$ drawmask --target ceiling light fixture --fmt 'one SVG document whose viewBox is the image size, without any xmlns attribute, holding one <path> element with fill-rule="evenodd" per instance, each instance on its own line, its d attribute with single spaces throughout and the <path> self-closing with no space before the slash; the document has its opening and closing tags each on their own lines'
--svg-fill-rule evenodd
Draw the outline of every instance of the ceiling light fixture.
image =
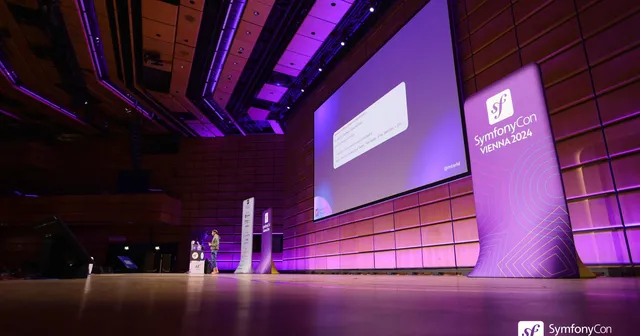
<svg viewBox="0 0 640 336">
<path fill-rule="evenodd" d="M 290 106 L 285 107 L 288 109 L 286 110 L 290 110 Z"/>
<path fill-rule="evenodd" d="M 373 13 L 375 10 L 375 8 L 374 7 L 370 7 L 369 10 L 369 11 Z"/>
<path fill-rule="evenodd" d="M 321 71 L 324 69 L 320 68 L 318 70 L 319 72 L 323 72 Z"/>
<path fill-rule="evenodd" d="M 344 41 L 340 43 L 342 45 L 340 46 L 345 46 L 345 42 Z"/>
<path fill-rule="evenodd" d="M 305 90 L 303 89 L 301 89 L 301 92 L 305 92 Z"/>
</svg>

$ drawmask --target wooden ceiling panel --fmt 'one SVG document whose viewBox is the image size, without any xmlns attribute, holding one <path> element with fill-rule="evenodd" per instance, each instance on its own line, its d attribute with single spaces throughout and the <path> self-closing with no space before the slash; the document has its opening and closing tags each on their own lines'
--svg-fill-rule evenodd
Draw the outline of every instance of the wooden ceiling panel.
<svg viewBox="0 0 640 336">
<path fill-rule="evenodd" d="M 21 6 L 27 8 L 31 9 L 36 10 L 39 8 L 38 4 L 38 0 L 7 0 L 7 3 Z"/>
<path fill-rule="evenodd" d="M 248 43 L 255 44 L 258 39 L 262 29 L 262 27 L 252 23 L 242 20 L 239 25 L 236 32 L 235 38 L 243 41 Z"/>
<path fill-rule="evenodd" d="M 172 26 L 176 25 L 178 10 L 178 6 L 173 5 L 167 2 L 155 0 L 142 0 L 142 14 L 143 18 L 149 19 Z"/>
<path fill-rule="evenodd" d="M 107 12 L 107 4 L 106 6 L 107 1 L 113 1 L 111 0 L 93 0 L 95 10 L 97 15 L 108 15 Z M 71 1 L 61 1 L 61 3 L 74 3 Z"/>
<path fill-rule="evenodd" d="M 307 37 L 315 39 L 320 41 L 324 41 L 335 28 L 335 24 L 312 16 L 307 16 L 301 25 L 297 33 Z"/>
<path fill-rule="evenodd" d="M 156 92 L 152 92 L 152 95 L 164 106 L 169 110 L 172 112 L 188 112 L 186 108 L 181 104 L 174 99 L 171 94 L 165 94 Z"/>
<path fill-rule="evenodd" d="M 242 15 L 242 20 L 247 21 L 262 27 L 264 26 L 271 10 L 271 6 L 254 0 L 249 0 L 246 5 L 243 16 Z"/>
<path fill-rule="evenodd" d="M 44 46 L 50 46 L 51 42 L 48 34 L 39 27 L 28 25 L 19 25 L 23 35 L 28 42 L 33 45 Z"/>
<path fill-rule="evenodd" d="M 205 2 L 205 0 L 181 0 L 180 3 L 183 6 L 189 7 L 199 11 L 203 11 Z"/>
<path fill-rule="evenodd" d="M 304 36 L 300 34 L 296 34 L 292 40 L 287 48 L 287 50 L 293 51 L 299 54 L 311 57 L 317 52 L 322 45 L 322 41 L 320 41 Z"/>
<path fill-rule="evenodd" d="M 221 107 L 226 109 L 226 106 L 230 99 L 231 95 L 231 94 L 223 92 L 216 90 L 213 95 L 214 99 L 215 102 Z"/>
<path fill-rule="evenodd" d="M 225 67 L 222 71 L 218 82 L 217 89 L 227 93 L 232 93 L 235 88 L 242 73 L 241 71 L 236 70 L 229 67 Z"/>
<path fill-rule="evenodd" d="M 286 74 L 293 77 L 297 77 L 300 73 L 301 71 L 297 69 L 292 68 L 278 64 L 274 67 L 274 71 L 281 73 Z"/>
<path fill-rule="evenodd" d="M 195 47 L 196 45 L 202 17 L 202 12 L 189 7 L 184 6 L 180 6 L 177 32 L 176 41 L 177 43 L 184 44 L 191 47 Z"/>
<path fill-rule="evenodd" d="M 174 58 L 180 59 L 189 62 L 193 62 L 194 54 L 195 52 L 195 48 L 191 47 L 181 44 L 177 43 L 176 45 L 175 43 L 174 54 Z"/>
<path fill-rule="evenodd" d="M 255 45 L 238 39 L 234 39 L 234 41 L 231 46 L 229 53 L 229 54 L 248 59 L 250 56 L 253 49 Z"/>
<path fill-rule="evenodd" d="M 99 35 L 101 40 L 101 43 L 113 43 L 112 39 L 110 23 L 108 17 L 104 16 L 98 16 Z M 85 35 L 81 32 L 78 32 L 82 35 Z M 107 41 L 109 42 L 104 42 Z"/>
<path fill-rule="evenodd" d="M 174 60 L 174 66 L 172 72 L 171 87 L 171 91 L 170 91 L 172 95 L 185 95 L 186 91 L 189 81 L 189 77 L 191 70 L 191 63 L 178 59 Z"/>
<path fill-rule="evenodd" d="M 246 65 L 247 59 L 242 57 L 231 54 L 229 54 L 226 59 L 225 68 L 229 67 L 231 69 L 238 71 L 242 71 Z"/>
<path fill-rule="evenodd" d="M 275 2 L 275 0 L 257 0 L 257 2 L 270 6 L 274 6 L 273 5 Z"/>
<path fill-rule="evenodd" d="M 78 12 L 75 6 L 66 6 L 61 8 L 61 12 L 63 16 L 69 37 L 72 43 L 81 43 L 86 46 L 86 40 L 82 24 L 78 15 Z"/>
<path fill-rule="evenodd" d="M 316 0 L 316 2 L 309 13 L 309 15 L 319 18 L 332 23 L 337 24 L 347 12 L 351 6 L 351 3 L 343 1 L 337 0 Z"/>
<path fill-rule="evenodd" d="M 143 37 L 143 51 L 151 51 L 156 52 L 162 54 L 172 54 L 173 52 L 174 45 L 171 43 L 156 39 L 155 38 Z"/>
<path fill-rule="evenodd" d="M 299 70 L 302 70 L 310 60 L 310 57 L 287 50 L 283 54 L 277 64 L 284 66 Z"/>
<path fill-rule="evenodd" d="M 267 101 L 275 102 L 277 103 L 287 91 L 288 88 L 280 86 L 269 84 L 265 84 L 258 93 L 257 98 Z"/>
<path fill-rule="evenodd" d="M 175 26 L 169 25 L 156 21 L 150 19 L 142 18 L 142 26 L 143 36 L 173 44 L 175 40 Z"/>
</svg>

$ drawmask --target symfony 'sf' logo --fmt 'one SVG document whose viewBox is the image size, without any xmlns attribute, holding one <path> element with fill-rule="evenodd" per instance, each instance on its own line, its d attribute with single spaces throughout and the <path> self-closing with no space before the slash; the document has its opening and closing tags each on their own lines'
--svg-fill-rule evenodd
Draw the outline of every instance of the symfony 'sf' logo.
<svg viewBox="0 0 640 336">
<path fill-rule="evenodd" d="M 512 98 L 510 89 L 507 89 L 491 97 L 486 101 L 489 123 L 491 125 L 495 124 L 510 117 L 514 115 L 514 110 Z"/>
<path fill-rule="evenodd" d="M 518 336 L 544 336 L 545 332 L 544 331 L 544 322 L 540 321 L 519 321 L 518 326 Z"/>
</svg>

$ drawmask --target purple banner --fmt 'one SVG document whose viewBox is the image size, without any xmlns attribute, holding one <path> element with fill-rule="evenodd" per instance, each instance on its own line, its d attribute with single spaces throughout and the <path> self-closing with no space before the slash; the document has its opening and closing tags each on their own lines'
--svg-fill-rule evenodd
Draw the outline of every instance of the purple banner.
<svg viewBox="0 0 640 336">
<path fill-rule="evenodd" d="M 475 94 L 464 103 L 465 115 L 480 245 L 479 259 L 469 277 L 559 278 L 564 277 L 578 277 L 579 269 L 556 150 L 549 120 L 539 68 L 536 64 L 531 64 Z"/>
<path fill-rule="evenodd" d="M 272 209 L 270 208 L 264 211 L 263 211 L 261 219 L 262 223 L 261 245 L 261 260 L 255 272 L 255 273 L 260 274 L 271 274 L 272 272 L 273 259 L 272 254 Z"/>
</svg>

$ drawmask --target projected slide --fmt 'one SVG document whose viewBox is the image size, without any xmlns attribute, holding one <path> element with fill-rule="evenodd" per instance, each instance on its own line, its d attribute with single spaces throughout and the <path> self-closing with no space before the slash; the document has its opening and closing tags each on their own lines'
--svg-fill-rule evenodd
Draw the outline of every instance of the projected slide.
<svg viewBox="0 0 640 336">
<path fill-rule="evenodd" d="M 431 1 L 314 113 L 314 219 L 317 220 L 463 174 L 468 172 L 461 112 L 449 20 L 447 1 Z"/>
<path fill-rule="evenodd" d="M 334 169 L 337 168 L 361 155 L 406 130 L 408 126 L 408 118 L 405 83 L 403 82 L 381 98 L 372 105 L 334 133 L 333 138 L 333 151 Z"/>
</svg>

